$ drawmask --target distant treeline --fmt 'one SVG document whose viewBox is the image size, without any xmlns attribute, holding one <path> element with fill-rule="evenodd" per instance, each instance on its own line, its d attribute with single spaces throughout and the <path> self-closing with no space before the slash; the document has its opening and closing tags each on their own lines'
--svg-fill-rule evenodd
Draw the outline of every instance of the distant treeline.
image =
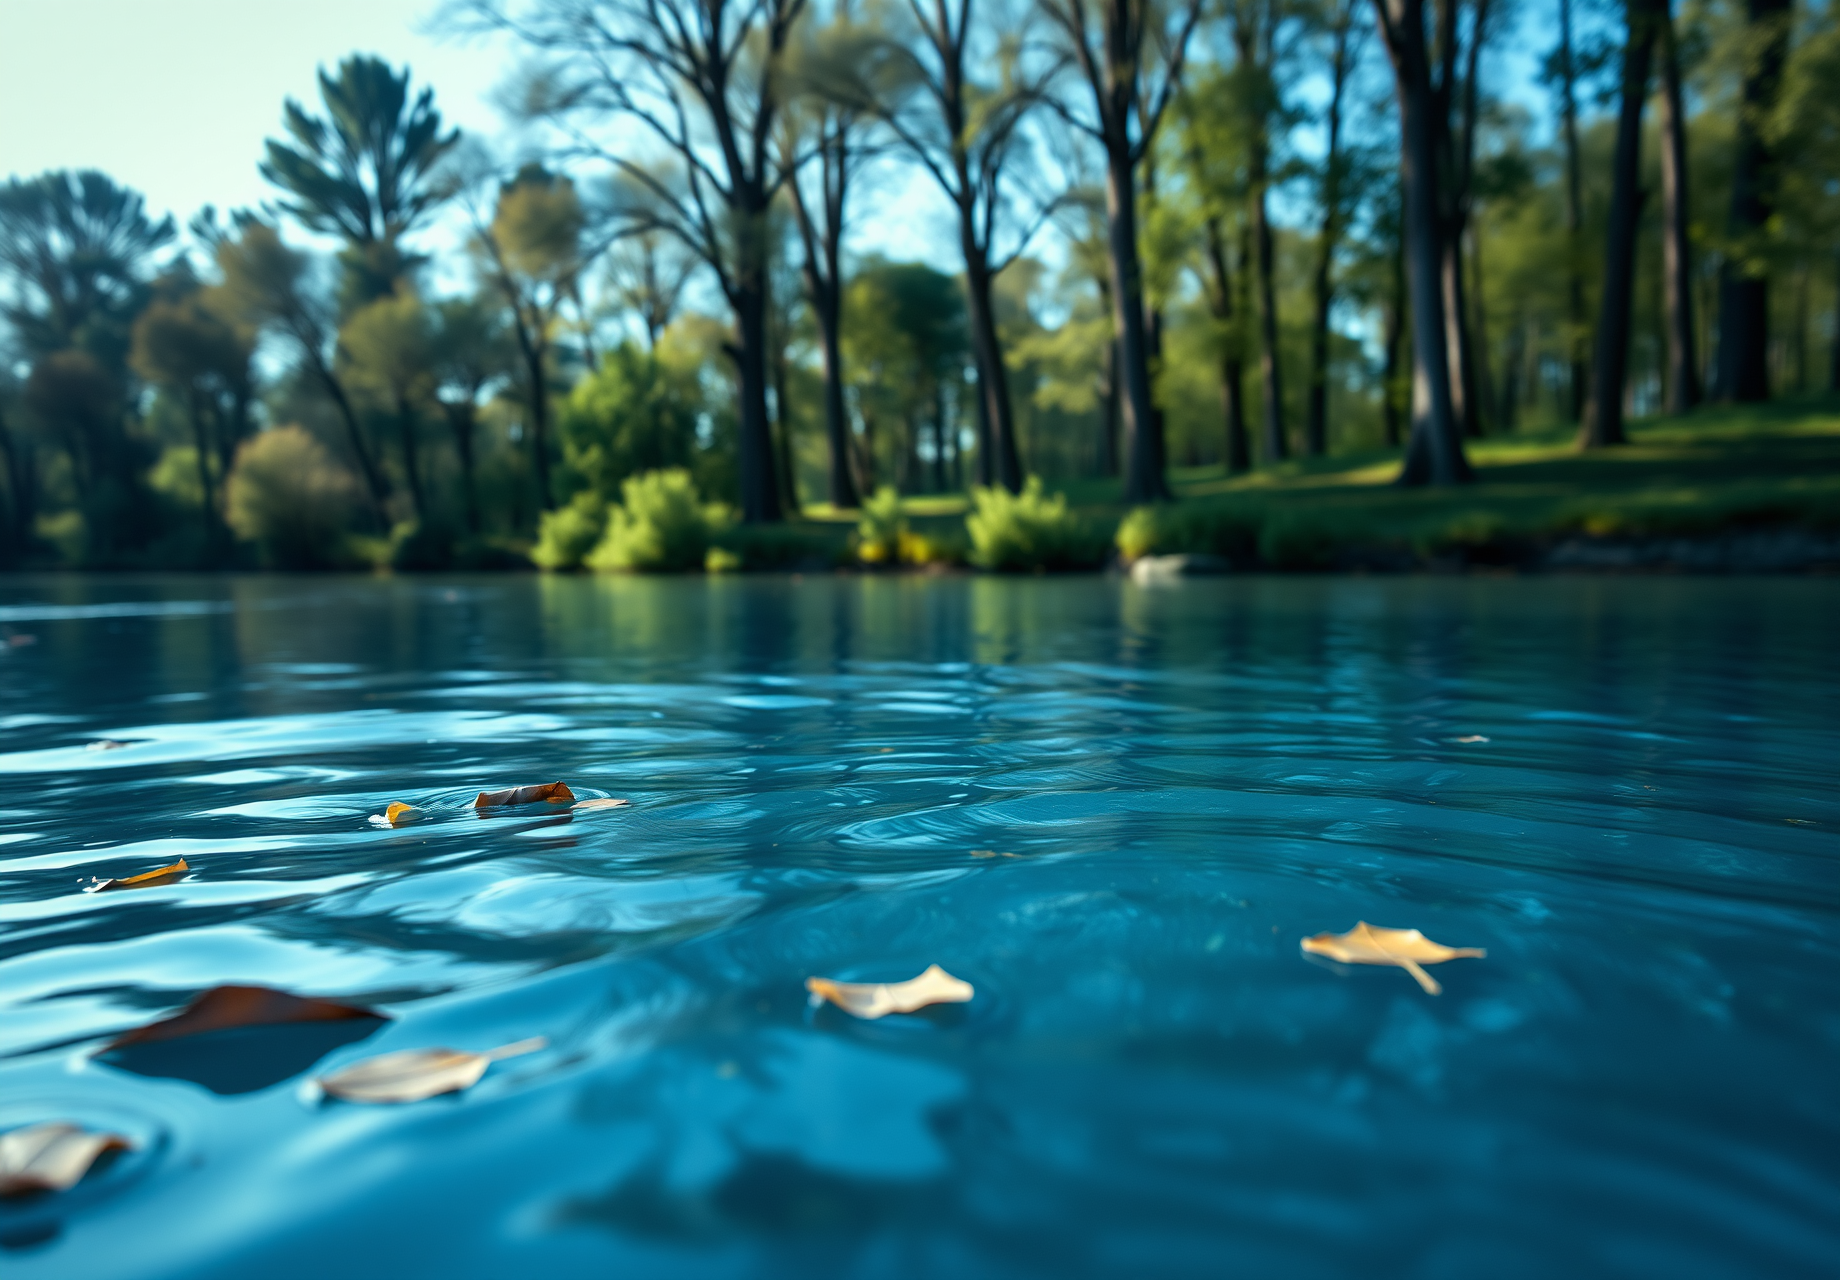
<svg viewBox="0 0 1840 1280">
<path fill-rule="evenodd" d="M 375 57 L 354 55 L 320 77 L 318 103 L 288 102 L 259 169 L 276 194 L 262 207 L 155 220 L 138 194 L 93 171 L 16 176 L 0 187 L 0 565 L 473 567 L 581 561 L 553 549 L 598 537 L 636 475 L 683 472 L 655 494 L 728 505 L 745 524 L 769 525 L 817 504 L 851 510 L 884 485 L 909 495 L 1115 475 L 1129 504 L 1165 499 L 1172 465 L 1242 471 L 1312 454 L 1401 446 L 1404 484 L 1463 482 L 1466 438 L 1574 422 L 1583 448 L 1619 444 L 1626 417 L 1840 384 L 1840 12 L 1774 0 L 1628 0 L 1620 9 L 1568 0 L 995 0 L 856 6 L 848 0 L 468 0 L 441 11 L 456 35 L 494 33 L 520 51 L 517 124 L 548 147 L 508 163 L 444 123 L 432 90 Z M 925 241 L 956 247 L 949 261 L 897 262 L 860 251 L 863 222 L 916 185 L 934 193 Z M 1539 79 L 1510 83 L 1504 53 L 1538 32 Z"/>
</svg>

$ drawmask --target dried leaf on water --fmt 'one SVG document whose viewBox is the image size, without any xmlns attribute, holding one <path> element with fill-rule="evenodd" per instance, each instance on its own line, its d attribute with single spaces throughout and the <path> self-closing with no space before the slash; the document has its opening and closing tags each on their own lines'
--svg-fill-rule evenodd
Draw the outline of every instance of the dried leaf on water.
<svg viewBox="0 0 1840 1280">
<path fill-rule="evenodd" d="M 149 886 L 174 882 L 190 869 L 186 861 L 182 858 L 176 863 L 132 876 L 121 878 L 100 879 L 92 878 L 92 882 L 82 890 L 89 893 Z"/>
<path fill-rule="evenodd" d="M 1428 994 L 1438 995 L 1442 988 L 1421 966 L 1463 957 L 1484 958 L 1487 950 L 1476 948 L 1452 948 L 1430 941 L 1417 929 L 1387 929 L 1359 923 L 1345 934 L 1322 933 L 1302 940 L 1303 950 L 1346 963 L 1396 966 L 1407 970 Z"/>
<path fill-rule="evenodd" d="M 475 801 L 475 809 L 521 805 L 542 802 L 560 804 L 573 802 L 576 798 L 569 787 L 560 781 L 543 784 L 537 784 L 479 793 Z"/>
<path fill-rule="evenodd" d="M 223 985 L 204 992 L 175 1014 L 121 1034 L 109 1043 L 107 1050 L 235 1028 L 303 1022 L 319 1022 L 352 1019 L 384 1019 L 388 1016 L 369 1008 L 333 1000 L 297 996 L 278 990 L 253 985 Z"/>
<path fill-rule="evenodd" d="M 441 1048 L 393 1052 L 369 1058 L 319 1078 L 316 1083 L 329 1095 L 349 1101 L 367 1103 L 405 1103 L 466 1089 L 477 1082 L 492 1062 L 540 1050 L 548 1045 L 545 1037 L 534 1037 L 484 1052 L 470 1052 Z"/>
<path fill-rule="evenodd" d="M 371 815 L 370 822 L 375 825 L 395 827 L 418 821 L 426 816 L 422 810 L 406 803 L 392 801 L 383 815 Z"/>
<path fill-rule="evenodd" d="M 133 1144 L 116 1133 L 86 1131 L 68 1122 L 47 1122 L 0 1133 L 0 1196 L 18 1196 L 46 1190 L 63 1191 L 79 1182 L 101 1155 L 110 1150 L 128 1150 Z"/>
<path fill-rule="evenodd" d="M 629 802 L 625 799 L 609 798 L 594 798 L 578 801 L 572 805 L 572 810 L 578 811 L 608 809 L 626 806 Z"/>
<path fill-rule="evenodd" d="M 916 978 L 900 983 L 848 983 L 814 976 L 805 982 L 815 1004 L 827 1000 L 854 1016 L 874 1020 L 890 1013 L 908 1013 L 933 1004 L 969 1002 L 974 996 L 974 987 L 933 964 Z"/>
</svg>

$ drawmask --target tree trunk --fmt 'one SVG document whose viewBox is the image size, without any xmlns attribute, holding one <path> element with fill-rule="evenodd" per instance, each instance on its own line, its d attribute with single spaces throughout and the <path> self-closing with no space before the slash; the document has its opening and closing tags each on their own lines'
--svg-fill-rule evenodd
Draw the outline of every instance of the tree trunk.
<svg viewBox="0 0 1840 1280">
<path fill-rule="evenodd" d="M 1119 458 L 1118 439 L 1120 415 L 1120 397 L 1118 383 L 1119 360 L 1117 343 L 1115 338 L 1106 343 L 1104 395 L 1100 410 L 1099 436 L 1097 457 L 1099 474 L 1109 478 L 1119 475 Z"/>
<path fill-rule="evenodd" d="M 980 439 L 980 479 L 987 484 L 996 483 L 1014 494 L 1022 489 L 1022 471 L 1016 447 L 1013 414 L 1000 342 L 996 331 L 991 278 L 983 248 L 977 241 L 970 211 L 961 209 L 961 240 L 967 263 L 967 291 L 968 313 L 984 417 L 981 425 L 987 426 L 988 449 Z"/>
<path fill-rule="evenodd" d="M 742 268 L 742 277 L 734 288 L 732 303 L 736 316 L 738 344 L 729 351 L 736 365 L 740 397 L 739 475 L 743 521 L 750 524 L 780 522 L 782 513 L 771 429 L 767 409 L 767 300 L 762 260 Z"/>
<path fill-rule="evenodd" d="M 1269 464 L 1289 457 L 1284 425 L 1281 368 L 1278 345 L 1273 239 L 1266 208 L 1266 148 L 1262 137 L 1253 141 L 1249 177 L 1249 223 L 1255 249 L 1255 290 L 1258 306 L 1262 400 L 1262 427 L 1261 438 L 1263 461 Z"/>
<path fill-rule="evenodd" d="M 1664 278 L 1668 371 L 1665 393 L 1665 412 L 1682 415 L 1697 406 L 1702 396 L 1696 352 L 1697 336 L 1693 310 L 1693 290 L 1685 119 L 1674 25 L 1670 16 L 1661 29 L 1661 176 L 1664 207 L 1663 216 Z"/>
<path fill-rule="evenodd" d="M 381 532 L 387 532 L 389 527 L 387 511 L 388 487 L 367 446 L 353 407 L 338 377 L 322 358 L 317 348 L 303 337 L 301 341 L 315 374 L 330 395 L 346 429 L 348 442 L 359 465 L 361 475 L 365 482 L 376 527 Z"/>
<path fill-rule="evenodd" d="M 1118 345 L 1125 462 L 1124 502 L 1137 504 L 1168 499 L 1163 443 L 1159 437 L 1149 381 L 1141 268 L 1137 242 L 1134 175 L 1128 140 L 1121 136 L 1107 141 L 1106 201 L 1108 226 L 1108 247 L 1115 333 Z"/>
<path fill-rule="evenodd" d="M 1250 448 L 1244 413 L 1243 392 L 1243 366 L 1237 336 L 1223 334 L 1221 352 L 1221 387 L 1224 433 L 1222 462 L 1227 475 L 1241 474 L 1251 470 Z M 1219 218 L 1209 217 L 1206 224 L 1208 258 L 1213 272 L 1212 286 L 1208 291 L 1208 299 L 1213 316 L 1224 328 L 1235 317 L 1234 290 L 1236 274 L 1229 268 Z"/>
<path fill-rule="evenodd" d="M 1559 0 L 1560 38 L 1560 72 L 1562 90 L 1561 125 L 1566 167 L 1566 225 L 1568 249 L 1568 309 L 1570 325 L 1567 342 L 1570 355 L 1571 377 L 1568 422 L 1581 422 L 1589 373 L 1584 360 L 1586 319 L 1582 265 L 1582 179 L 1577 131 L 1576 74 L 1572 40 L 1572 0 Z"/>
<path fill-rule="evenodd" d="M 397 406 L 398 427 L 406 474 L 409 486 L 414 514 L 418 523 L 424 522 L 426 514 L 424 492 L 421 477 L 413 409 L 404 397 L 399 396 Z"/>
<path fill-rule="evenodd" d="M 1400 368 L 1407 306 L 1404 239 L 1394 255 L 1392 289 L 1386 308 L 1384 322 L 1384 358 L 1382 388 L 1382 421 L 1385 443 L 1390 447 L 1397 447 L 1403 439 L 1400 396 Z"/>
<path fill-rule="evenodd" d="M 1470 330 L 1475 380 L 1475 420 L 1479 428 L 1486 427 L 1496 415 L 1496 402 L 1490 354 L 1482 256 L 1482 231 L 1479 219 L 1472 219 L 1469 230 L 1471 297 L 1473 301 L 1473 324 Z"/>
<path fill-rule="evenodd" d="M 1440 282 L 1444 297 L 1446 340 L 1452 376 L 1451 393 L 1453 412 L 1456 416 L 1461 434 L 1467 438 L 1479 438 L 1482 433 L 1474 366 L 1462 254 L 1463 222 L 1454 220 L 1446 230 L 1441 243 Z"/>
<path fill-rule="evenodd" d="M 200 391 L 195 382 L 188 393 L 189 413 L 193 430 L 197 472 L 201 487 L 204 546 L 206 561 L 214 561 L 216 548 L 219 541 L 218 519 L 210 461 L 212 451 L 209 446 L 208 432 L 205 424 Z"/>
<path fill-rule="evenodd" d="M 547 441 L 548 437 L 548 411 L 546 342 L 525 338 L 525 326 L 520 319 L 518 326 L 520 342 L 524 349 L 530 409 L 533 468 L 538 494 L 538 511 L 545 512 L 553 509 Z"/>
<path fill-rule="evenodd" d="M 1330 312 L 1334 296 L 1332 273 L 1341 221 L 1341 170 L 1340 137 L 1343 99 L 1347 82 L 1349 36 L 1354 12 L 1354 0 L 1345 0 L 1347 8 L 1338 8 L 1331 62 L 1331 94 L 1326 113 L 1326 142 L 1321 200 L 1323 211 L 1313 288 L 1315 307 L 1312 331 L 1310 380 L 1305 433 L 1307 454 L 1320 457 L 1327 452 L 1327 404 Z"/>
<path fill-rule="evenodd" d="M 830 289 L 822 296 L 808 274 L 813 290 L 814 311 L 819 326 L 826 432 L 829 453 L 828 498 L 834 509 L 853 509 L 861 504 L 850 466 L 851 433 L 844 400 L 843 371 L 840 341 L 841 289 Z"/>
<path fill-rule="evenodd" d="M 443 403 L 442 407 L 448 419 L 460 465 L 465 513 L 469 532 L 476 535 L 482 530 L 476 483 L 474 438 L 475 430 L 475 410 L 471 400 L 464 403 Z"/>
<path fill-rule="evenodd" d="M 1746 63 L 1737 126 L 1727 238 L 1740 246 L 1740 252 L 1755 247 L 1775 212 L 1775 186 L 1770 171 L 1774 161 L 1763 133 L 1776 99 L 1787 51 L 1791 9 L 1790 0 L 1748 0 L 1747 36 L 1755 42 L 1756 56 Z M 1769 399 L 1769 283 L 1767 274 L 1728 259 L 1721 269 L 1719 341 L 1719 393 L 1723 400 L 1745 403 Z"/>
<path fill-rule="evenodd" d="M 1406 267 L 1413 334 L 1412 426 L 1398 483 L 1408 486 L 1456 484 L 1472 479 L 1451 397 L 1451 374 L 1441 281 L 1443 220 L 1438 191 L 1438 132 L 1425 41 L 1423 0 L 1377 0 L 1395 73 L 1401 132 L 1401 176 Z"/>
<path fill-rule="evenodd" d="M 1830 392 L 1840 392 L 1840 255 L 1836 255 L 1836 270 L 1835 311 L 1832 342 L 1830 353 L 1829 384 L 1828 388 Z"/>
<path fill-rule="evenodd" d="M 0 461 L 4 462 L 7 472 L 11 547 L 3 559 L 22 557 L 30 546 L 35 513 L 33 476 L 31 472 L 30 445 L 17 442 L 0 414 Z"/>
<path fill-rule="evenodd" d="M 1612 192 L 1608 218 L 1605 265 L 1595 347 L 1593 397 L 1578 439 L 1581 448 L 1626 444 L 1623 417 L 1639 215 L 1643 196 L 1639 186 L 1642 113 L 1646 101 L 1653 45 L 1656 37 L 1655 0 L 1628 0 L 1628 35 L 1624 56 L 1620 107 L 1612 171 Z"/>
<path fill-rule="evenodd" d="M 1311 363 L 1305 435 L 1305 451 L 1309 456 L 1318 457 L 1327 453 L 1327 407 L 1329 315 L 1333 297 L 1330 279 L 1332 249 L 1326 229 L 1322 235 L 1313 283 L 1314 307 L 1311 340 Z"/>
</svg>

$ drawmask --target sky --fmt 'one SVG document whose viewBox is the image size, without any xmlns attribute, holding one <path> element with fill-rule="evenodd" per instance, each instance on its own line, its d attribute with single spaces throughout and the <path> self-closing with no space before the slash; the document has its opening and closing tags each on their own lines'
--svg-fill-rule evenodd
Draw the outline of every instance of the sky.
<svg viewBox="0 0 1840 1280">
<path fill-rule="evenodd" d="M 359 50 L 412 68 L 414 85 L 430 84 L 445 120 L 503 145 L 509 140 L 503 116 L 492 103 L 494 90 L 516 66 L 516 51 L 500 40 L 455 40 L 432 30 L 438 0 L 0 0 L 0 175 L 23 178 L 48 169 L 97 168 L 145 195 L 155 217 L 171 212 L 181 225 L 205 202 L 221 209 L 258 203 L 276 194 L 257 172 L 265 138 L 282 136 L 282 99 L 292 96 L 318 111 L 315 71 Z M 933 243 L 923 231 L 942 210 L 919 183 L 899 179 L 879 192 L 862 242 L 892 256 L 935 258 L 952 245 Z"/>
</svg>

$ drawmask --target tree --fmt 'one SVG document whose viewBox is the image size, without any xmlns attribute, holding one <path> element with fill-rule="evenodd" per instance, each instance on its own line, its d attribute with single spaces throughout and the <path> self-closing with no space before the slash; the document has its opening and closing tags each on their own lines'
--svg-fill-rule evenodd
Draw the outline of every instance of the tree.
<svg viewBox="0 0 1840 1280">
<path fill-rule="evenodd" d="M 1023 474 L 1016 442 L 1015 416 L 994 302 L 996 279 L 1022 256 L 1037 230 L 1054 211 L 1054 201 L 1041 201 L 1023 227 L 1010 236 L 1006 252 L 999 250 L 1000 228 L 1010 207 L 1013 166 L 1026 151 L 1023 126 L 1044 95 L 1044 77 L 1027 73 L 1018 62 L 1018 40 L 1002 30 L 1003 12 L 989 12 L 998 1 L 908 0 L 904 12 L 913 29 L 894 28 L 864 44 L 853 74 L 843 65 L 827 90 L 838 99 L 872 112 L 884 122 L 954 207 L 965 274 L 967 316 L 977 381 L 978 482 L 1021 492 Z M 990 51 L 997 76 L 979 78 L 971 61 L 977 51 Z"/>
<path fill-rule="evenodd" d="M 758 0 L 741 7 L 714 0 L 469 0 L 475 20 L 513 33 L 549 59 L 545 75 L 533 89 L 532 109 L 568 133 L 581 150 L 611 163 L 624 180 L 619 215 L 626 231 L 655 230 L 674 236 L 709 266 L 734 315 L 735 331 L 729 353 L 737 368 L 740 405 L 740 475 L 743 518 L 750 523 L 779 521 L 782 513 L 768 414 L 768 213 L 787 176 L 785 158 L 774 144 L 788 44 L 806 0 Z M 630 122 L 670 157 L 664 166 L 649 166 L 596 143 L 584 130 L 611 120 Z"/>
<path fill-rule="evenodd" d="M 1566 337 L 1570 366 L 1568 421 L 1582 422 L 1588 378 L 1585 350 L 1586 319 L 1581 241 L 1583 228 L 1582 178 L 1577 123 L 1577 92 L 1580 68 L 1573 35 L 1573 0 L 1558 0 L 1559 42 L 1547 64 L 1547 79 L 1557 84 L 1560 97 L 1560 135 L 1563 149 L 1565 176 L 1565 221 L 1567 236 L 1566 275 L 1569 328 Z"/>
<path fill-rule="evenodd" d="M 307 371 L 332 402 L 346 431 L 346 442 L 363 480 L 374 526 L 387 530 L 389 486 L 375 459 L 336 364 L 336 329 L 333 306 L 313 287 L 311 258 L 285 244 L 276 227 L 249 214 L 233 219 L 234 233 L 217 230 L 212 210 L 192 224 L 212 245 L 225 296 L 232 313 L 250 326 L 277 333 L 292 342 Z"/>
<path fill-rule="evenodd" d="M 619 502 L 622 483 L 637 474 L 691 466 L 696 440 L 696 418 L 699 407 L 694 378 L 667 364 L 656 352 L 625 341 L 608 351 L 598 370 L 577 384 L 559 415 L 558 433 L 568 468 L 605 502 Z"/>
<path fill-rule="evenodd" d="M 550 403 L 553 348 L 563 303 L 574 295 L 577 280 L 596 254 L 585 243 L 586 215 L 572 181 L 536 164 L 525 164 L 513 180 L 500 186 L 490 222 L 475 214 L 475 248 L 485 274 L 510 309 L 513 335 L 523 363 L 523 382 L 530 421 L 533 468 L 542 512 L 555 507 L 550 472 Z"/>
<path fill-rule="evenodd" d="M 1626 0 L 1627 29 L 1607 231 L 1606 255 L 1593 369 L 1593 394 L 1579 438 L 1580 447 L 1601 447 L 1626 443 L 1623 414 L 1640 203 L 1640 147 L 1643 109 L 1647 96 L 1654 43 L 1667 16 L 1667 0 Z"/>
<path fill-rule="evenodd" d="M 1235 267 L 1231 261 L 1231 223 L 1246 206 L 1245 147 L 1235 80 L 1212 67 L 1201 70 L 1199 82 L 1183 90 L 1177 97 L 1178 148 L 1185 162 L 1187 185 L 1195 199 L 1202 232 L 1199 275 L 1206 304 L 1215 325 L 1224 433 L 1222 457 L 1228 475 L 1251 470 L 1251 450 L 1244 412 L 1242 307 L 1244 259 Z"/>
<path fill-rule="evenodd" d="M 355 389 L 368 394 L 394 421 L 415 519 L 426 528 L 430 512 L 420 455 L 421 406 L 432 395 L 434 380 L 432 337 L 429 320 L 421 300 L 409 290 L 372 300 L 351 315 L 341 331 L 341 346 L 347 354 L 350 382 Z"/>
<path fill-rule="evenodd" d="M 1136 504 L 1169 498 L 1163 441 L 1151 391 L 1144 285 L 1138 246 L 1137 170 L 1153 144 L 1162 116 L 1179 85 L 1188 43 L 1201 14 L 1201 0 L 1190 0 L 1168 14 L 1147 0 L 1039 0 L 1040 7 L 1058 31 L 1070 64 L 1091 96 L 1090 108 L 1062 104 L 1062 116 L 1093 139 L 1104 153 L 1108 241 L 1126 450 L 1124 500 Z"/>
<path fill-rule="evenodd" d="M 1305 428 L 1306 451 L 1314 457 L 1327 452 L 1328 339 L 1330 315 L 1335 296 L 1334 261 L 1347 214 L 1349 156 L 1343 132 L 1343 110 L 1350 79 L 1360 55 L 1359 34 L 1354 24 L 1359 0 L 1332 0 L 1328 26 L 1330 95 L 1325 112 L 1325 149 L 1320 186 L 1320 218 L 1316 264 L 1312 282 L 1314 307 L 1311 335 L 1311 366 Z"/>
<path fill-rule="evenodd" d="M 868 447 L 873 448 L 873 423 L 893 419 L 903 428 L 899 440 L 891 440 L 894 486 L 905 493 L 925 488 L 920 445 L 930 427 L 935 489 L 943 486 L 951 387 L 963 368 L 968 351 L 967 306 L 955 279 L 924 264 L 873 261 L 858 271 L 849 285 L 851 312 L 857 317 L 844 335 L 846 362 L 865 423 Z"/>
<path fill-rule="evenodd" d="M 349 311 L 393 292 L 421 260 L 405 252 L 402 238 L 452 194 L 452 184 L 441 175 L 441 162 L 460 140 L 457 129 L 443 134 L 430 87 L 410 100 L 408 67 L 399 74 L 378 57 L 353 54 L 339 64 L 337 77 L 317 73 L 325 117 L 312 115 L 291 97 L 284 105 L 284 123 L 293 144 L 268 140 L 260 174 L 288 194 L 281 207 L 310 230 L 344 239 L 344 309 Z"/>
<path fill-rule="evenodd" d="M 1776 207 L 1777 177 L 1767 130 L 1769 115 L 1774 111 L 1787 55 L 1792 13 L 1791 0 L 1747 0 L 1742 45 L 1742 81 L 1736 125 L 1725 258 L 1720 270 L 1718 344 L 1718 395 L 1722 400 L 1741 403 L 1769 398 L 1769 278 L 1765 249 Z"/>
<path fill-rule="evenodd" d="M 218 497 L 222 479 L 228 475 L 237 448 L 249 430 L 249 410 L 253 392 L 254 333 L 224 316 L 225 300 L 215 291 L 203 288 L 189 270 L 171 272 L 160 284 L 159 294 L 135 322 L 130 363 L 139 376 L 172 396 L 183 407 L 192 430 L 208 556 L 216 554 L 225 527 Z"/>
<path fill-rule="evenodd" d="M 1661 44 L 1661 171 L 1663 202 L 1664 287 L 1667 335 L 1668 371 L 1665 384 L 1665 409 L 1672 414 L 1685 414 L 1701 400 L 1694 313 L 1686 127 L 1677 34 L 1672 15 L 1664 11 L 1659 37 Z"/>
<path fill-rule="evenodd" d="M 699 263 L 681 245 L 654 229 L 625 236 L 615 242 L 608 252 L 606 274 L 608 288 L 616 305 L 637 315 L 645 334 L 648 348 L 656 347 L 660 337 L 675 315 L 684 290 Z"/>
<path fill-rule="evenodd" d="M 461 472 L 463 504 L 468 531 L 476 535 L 483 529 L 476 480 L 476 441 L 479 405 L 486 388 L 503 375 L 513 360 L 500 309 L 483 297 L 443 299 L 432 311 L 431 363 L 435 398 L 449 426 Z"/>
<path fill-rule="evenodd" d="M 1471 478 L 1452 392 L 1452 365 L 1443 277 L 1449 226 L 1447 207 L 1452 168 L 1450 115 L 1456 80 L 1458 0 L 1443 0 L 1437 12 L 1437 46 L 1433 49 L 1425 20 L 1425 0 L 1374 0 L 1381 30 L 1394 70 L 1401 136 L 1402 223 L 1412 331 L 1413 384 L 1411 429 L 1399 482 L 1406 486 L 1461 483 Z"/>
</svg>

